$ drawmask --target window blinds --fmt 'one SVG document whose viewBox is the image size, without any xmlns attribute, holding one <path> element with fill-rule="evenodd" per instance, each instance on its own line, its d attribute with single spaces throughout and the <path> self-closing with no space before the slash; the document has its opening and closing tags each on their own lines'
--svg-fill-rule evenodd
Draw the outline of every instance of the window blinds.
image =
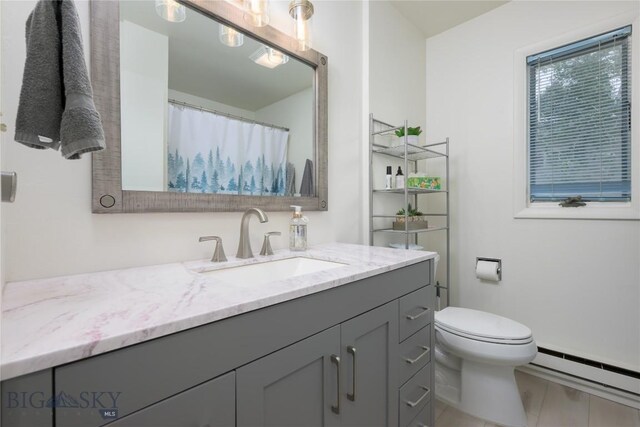
<svg viewBox="0 0 640 427">
<path fill-rule="evenodd" d="M 545 52 L 527 57 L 529 81 L 528 108 L 529 118 L 529 189 L 530 201 L 556 201 L 579 195 L 586 201 L 629 201 L 631 192 L 631 73 L 630 26 Z"/>
</svg>

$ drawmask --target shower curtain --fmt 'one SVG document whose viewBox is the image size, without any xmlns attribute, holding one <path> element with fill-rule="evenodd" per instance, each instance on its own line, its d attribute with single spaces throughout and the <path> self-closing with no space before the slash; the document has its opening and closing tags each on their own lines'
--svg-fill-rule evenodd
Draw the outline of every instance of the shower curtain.
<svg viewBox="0 0 640 427">
<path fill-rule="evenodd" d="M 281 196 L 285 194 L 288 135 L 288 131 L 259 124 L 246 122 L 194 108 L 169 103 L 167 148 L 167 191 L 179 192 Z"/>
</svg>

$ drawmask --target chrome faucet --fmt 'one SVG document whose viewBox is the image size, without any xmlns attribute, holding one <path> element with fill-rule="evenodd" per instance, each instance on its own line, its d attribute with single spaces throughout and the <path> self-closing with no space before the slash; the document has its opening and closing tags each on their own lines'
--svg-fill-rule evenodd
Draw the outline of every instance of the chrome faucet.
<svg viewBox="0 0 640 427">
<path fill-rule="evenodd" d="M 257 216 L 262 224 L 263 223 L 268 222 L 268 217 L 265 212 L 258 208 L 250 208 L 244 212 L 241 222 L 240 239 L 236 257 L 245 259 L 254 257 L 250 244 L 249 225 L 249 221 L 252 214 Z"/>
</svg>

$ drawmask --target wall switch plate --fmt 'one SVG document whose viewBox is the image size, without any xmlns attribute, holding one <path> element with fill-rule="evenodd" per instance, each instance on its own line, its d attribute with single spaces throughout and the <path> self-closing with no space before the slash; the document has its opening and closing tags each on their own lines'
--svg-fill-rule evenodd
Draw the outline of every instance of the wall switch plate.
<svg viewBox="0 0 640 427">
<path fill-rule="evenodd" d="M 1 172 L 1 198 L 2 202 L 6 202 L 13 203 L 15 200 L 17 188 L 17 172 Z"/>
</svg>

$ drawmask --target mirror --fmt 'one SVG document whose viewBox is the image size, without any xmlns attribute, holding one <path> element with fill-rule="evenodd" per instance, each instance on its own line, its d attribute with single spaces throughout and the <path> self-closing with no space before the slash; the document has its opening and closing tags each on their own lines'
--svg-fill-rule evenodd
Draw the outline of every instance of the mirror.
<svg viewBox="0 0 640 427">
<path fill-rule="evenodd" d="M 237 211 L 256 206 L 271 210 L 288 210 L 291 204 L 301 205 L 308 210 L 327 210 L 326 147 L 326 57 L 314 51 L 296 52 L 290 37 L 270 27 L 254 28 L 245 23 L 242 9 L 229 2 L 185 1 L 183 22 L 170 22 L 159 15 L 153 1 L 122 0 L 118 2 L 92 2 L 92 74 L 95 102 L 102 116 L 108 140 L 106 152 L 93 156 L 94 212 Z"/>
</svg>

